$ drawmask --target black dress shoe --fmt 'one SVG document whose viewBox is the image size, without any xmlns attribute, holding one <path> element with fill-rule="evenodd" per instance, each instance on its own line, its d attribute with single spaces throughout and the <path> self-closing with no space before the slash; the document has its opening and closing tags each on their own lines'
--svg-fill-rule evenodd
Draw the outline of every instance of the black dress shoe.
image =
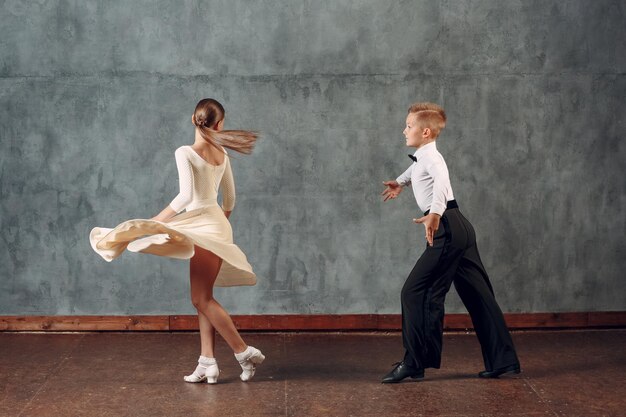
<svg viewBox="0 0 626 417">
<path fill-rule="evenodd" d="M 498 378 L 500 375 L 512 372 L 518 375 L 521 371 L 519 363 L 502 368 L 491 371 L 482 371 L 477 375 L 481 378 Z"/>
<path fill-rule="evenodd" d="M 422 378 L 424 377 L 424 369 L 418 369 L 410 367 L 403 362 L 395 362 L 396 367 L 382 379 L 382 383 L 397 383 L 408 377 L 415 379 Z"/>
</svg>

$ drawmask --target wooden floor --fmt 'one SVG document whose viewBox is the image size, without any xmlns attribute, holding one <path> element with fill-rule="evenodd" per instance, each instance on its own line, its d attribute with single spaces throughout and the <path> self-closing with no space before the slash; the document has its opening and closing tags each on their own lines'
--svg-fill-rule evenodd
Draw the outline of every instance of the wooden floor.
<svg viewBox="0 0 626 417">
<path fill-rule="evenodd" d="M 222 374 L 217 385 L 184 383 L 181 377 L 193 369 L 198 355 L 198 333 L 88 333 L 52 334 L 0 333 L 0 416 L 90 416 L 377 416 L 626 416 L 626 330 L 600 330 L 596 331 L 545 331 L 513 333 L 523 370 L 520 375 L 493 380 L 478 379 L 475 374 L 483 368 L 479 348 L 474 334 L 445 334 L 443 369 L 427 371 L 425 380 L 384 386 L 379 380 L 403 354 L 399 333 L 287 333 L 243 334 L 247 343 L 262 349 L 267 358 L 252 382 L 244 383 L 238 379 L 239 366 L 223 342 L 218 343 L 217 355 Z"/>
</svg>

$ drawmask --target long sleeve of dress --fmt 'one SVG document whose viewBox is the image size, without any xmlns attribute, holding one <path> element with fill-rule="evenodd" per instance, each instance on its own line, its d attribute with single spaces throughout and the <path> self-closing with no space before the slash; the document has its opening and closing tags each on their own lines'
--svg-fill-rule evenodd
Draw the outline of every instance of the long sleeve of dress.
<svg viewBox="0 0 626 417">
<path fill-rule="evenodd" d="M 193 195 L 193 173 L 191 163 L 182 148 L 178 148 L 175 153 L 175 156 L 179 179 L 179 194 L 174 198 L 170 204 L 170 207 L 178 213 L 191 203 Z"/>
<path fill-rule="evenodd" d="M 232 211 L 235 205 L 236 196 L 235 189 L 235 185 L 232 171 L 230 163 L 230 159 L 227 155 L 225 163 L 226 164 L 224 173 L 220 182 L 220 190 L 222 194 L 222 209 L 225 211 Z"/>
</svg>

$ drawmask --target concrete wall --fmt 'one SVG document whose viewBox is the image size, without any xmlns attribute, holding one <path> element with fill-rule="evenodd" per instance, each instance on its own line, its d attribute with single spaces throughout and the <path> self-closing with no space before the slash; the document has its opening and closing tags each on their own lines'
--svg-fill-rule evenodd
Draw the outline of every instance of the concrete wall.
<svg viewBox="0 0 626 417">
<path fill-rule="evenodd" d="M 407 106 L 415 100 L 429 100 L 443 104 L 450 117 L 438 145 L 449 165 L 456 198 L 477 229 L 480 248 L 503 310 L 513 312 L 626 310 L 625 257 L 626 159 L 624 98 L 626 94 L 626 5 L 620 0 L 534 1 L 312 1 L 0 1 L 0 314 L 189 314 L 187 262 L 127 253 L 109 265 L 89 248 L 88 233 L 94 225 L 110 227 L 128 218 L 154 216 L 178 193 L 173 150 L 194 140 L 190 117 L 196 102 L 203 97 L 215 97 L 227 107 L 226 127 L 260 130 L 264 135 L 253 155 L 233 160 L 239 200 L 232 218 L 236 242 L 246 252 L 259 277 L 257 287 L 219 289 L 218 298 L 233 313 L 398 313 L 400 287 L 424 246 L 422 229 L 410 221 L 418 212 L 411 193 L 384 205 L 379 196 L 383 180 L 392 179 L 409 165 L 402 132 Z M 452 291 L 447 302 L 449 312 L 465 311 Z"/>
</svg>

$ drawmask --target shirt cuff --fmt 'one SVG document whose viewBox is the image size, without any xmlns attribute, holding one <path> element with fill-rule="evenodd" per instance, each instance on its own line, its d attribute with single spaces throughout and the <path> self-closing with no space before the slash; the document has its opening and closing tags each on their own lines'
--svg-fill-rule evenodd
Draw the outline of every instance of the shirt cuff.
<svg viewBox="0 0 626 417">
<path fill-rule="evenodd" d="M 410 182 L 410 180 L 406 181 L 405 181 L 401 179 L 403 178 L 399 177 L 395 180 L 399 185 L 403 186 L 407 186 Z"/>
<path fill-rule="evenodd" d="M 444 204 L 433 203 L 431 206 L 429 213 L 429 214 L 434 213 L 440 215 L 438 216 L 442 216 L 445 211 L 448 205 Z"/>
</svg>

